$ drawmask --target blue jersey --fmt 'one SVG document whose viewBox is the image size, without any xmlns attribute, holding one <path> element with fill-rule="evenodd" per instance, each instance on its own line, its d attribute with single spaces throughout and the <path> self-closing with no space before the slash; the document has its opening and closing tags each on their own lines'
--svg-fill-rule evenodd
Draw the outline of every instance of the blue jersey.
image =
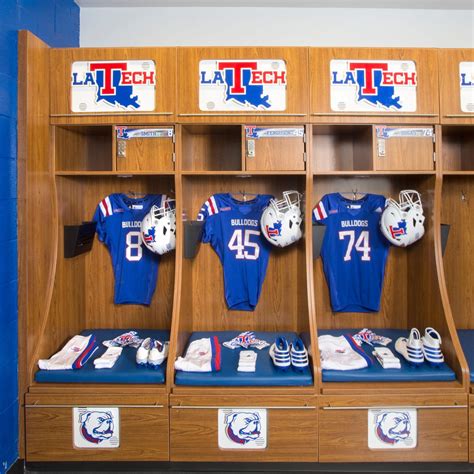
<svg viewBox="0 0 474 474">
<path fill-rule="evenodd" d="M 105 243 L 111 255 L 115 281 L 114 304 L 138 304 L 149 305 L 155 290 L 158 272 L 159 257 L 147 249 L 142 243 L 140 231 L 141 223 L 145 216 L 155 204 L 161 207 L 166 199 L 166 195 L 147 195 L 142 198 L 130 198 L 124 194 L 115 193 L 106 197 L 98 204 L 93 219 L 97 224 L 96 231 L 100 241 Z"/>
<path fill-rule="evenodd" d="M 267 268 L 271 245 L 260 232 L 260 217 L 273 195 L 259 195 L 253 199 L 245 202 L 237 200 L 228 194 L 214 194 L 204 203 L 198 215 L 198 220 L 204 221 L 202 242 L 210 243 L 219 257 L 223 267 L 225 294 L 225 298 L 229 309 L 238 310 L 253 311 L 257 305 Z"/>
<path fill-rule="evenodd" d="M 385 206 L 385 196 L 369 194 L 358 200 L 346 199 L 341 194 L 333 193 L 324 196 L 313 210 L 313 221 L 327 225 L 321 252 L 324 270 L 330 291 L 332 310 L 336 312 L 366 312 L 379 311 L 386 261 L 389 247 L 389 243 L 382 234 L 379 227 L 382 212 Z"/>
</svg>

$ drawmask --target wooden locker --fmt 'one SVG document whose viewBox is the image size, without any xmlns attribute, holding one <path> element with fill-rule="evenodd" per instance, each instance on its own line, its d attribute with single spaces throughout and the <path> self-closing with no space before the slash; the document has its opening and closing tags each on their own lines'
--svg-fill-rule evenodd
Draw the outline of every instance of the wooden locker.
<svg viewBox="0 0 474 474">
<path fill-rule="evenodd" d="M 474 49 L 439 49 L 438 51 L 440 78 L 440 103 L 441 123 L 446 124 L 474 124 Z"/>
<path fill-rule="evenodd" d="M 150 123 L 173 123 L 175 119 L 176 81 L 176 48 L 141 48 L 67 48 L 51 49 L 51 64 L 55 64 L 51 69 L 51 90 L 55 92 L 50 95 L 51 113 L 51 123 L 74 124 L 112 124 L 117 123 L 126 124 L 135 123 L 139 124 Z M 72 79 L 72 63 L 82 61 L 97 61 L 101 62 L 114 61 L 139 61 L 148 60 L 154 61 L 155 67 L 155 104 L 153 110 L 142 112 L 138 109 L 116 106 L 111 112 L 73 112 L 71 107 Z"/>
<path fill-rule="evenodd" d="M 399 127 L 395 127 L 376 125 L 373 132 L 374 144 L 373 148 L 374 158 L 374 170 L 411 171 L 430 171 L 434 169 L 435 162 L 434 147 L 434 131 L 433 127 L 411 127 L 407 126 Z"/>
<path fill-rule="evenodd" d="M 115 126 L 115 139 L 114 146 L 117 171 L 146 171 L 169 172 L 174 170 L 175 157 L 174 146 L 175 136 L 173 127 L 133 127 Z"/>
<path fill-rule="evenodd" d="M 308 75 L 307 48 L 258 47 L 254 48 L 246 47 L 206 47 L 202 48 L 190 47 L 178 48 L 178 119 L 183 122 L 216 122 L 237 123 L 241 122 L 240 116 L 252 116 L 252 121 L 259 123 L 270 121 L 274 123 L 304 123 L 307 116 L 308 97 L 307 80 Z M 213 112 L 211 106 L 209 109 L 200 106 L 200 61 L 209 60 L 229 60 L 229 62 L 247 60 L 254 61 L 258 59 L 284 61 L 286 69 L 286 105 L 275 111 L 264 111 L 268 107 L 260 105 L 258 107 L 245 105 L 239 101 L 238 110 L 226 111 L 218 110 Z M 223 90 L 221 94 L 226 94 L 227 90 Z M 205 78 L 207 82 L 213 78 Z"/>
<path fill-rule="evenodd" d="M 262 171 L 266 170 L 285 171 L 303 171 L 305 168 L 306 157 L 305 146 L 305 129 L 303 126 L 299 127 L 260 127 L 244 125 L 245 143 L 245 170 L 251 171 L 258 170 Z"/>
</svg>

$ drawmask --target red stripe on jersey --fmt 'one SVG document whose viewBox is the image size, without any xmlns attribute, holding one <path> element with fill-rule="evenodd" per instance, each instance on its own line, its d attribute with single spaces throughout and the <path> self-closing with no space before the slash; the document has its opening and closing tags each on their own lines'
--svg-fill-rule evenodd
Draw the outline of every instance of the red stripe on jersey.
<svg viewBox="0 0 474 474">
<path fill-rule="evenodd" d="M 111 214 L 109 207 L 106 201 L 106 199 L 103 199 L 102 202 L 103 205 L 105 210 L 106 210 L 106 216 L 110 216 Z"/>
<path fill-rule="evenodd" d="M 212 214 L 215 214 L 216 212 L 216 210 L 215 209 L 211 198 L 209 198 L 208 201 L 209 204 L 211 209 Z"/>
</svg>

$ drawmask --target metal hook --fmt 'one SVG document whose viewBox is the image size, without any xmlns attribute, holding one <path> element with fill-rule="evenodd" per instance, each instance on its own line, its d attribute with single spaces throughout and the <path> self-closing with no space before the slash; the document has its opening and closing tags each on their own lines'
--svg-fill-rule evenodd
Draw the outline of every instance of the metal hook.
<svg viewBox="0 0 474 474">
<path fill-rule="evenodd" d="M 463 191 L 465 190 L 461 190 L 461 201 L 466 202 L 468 201 L 466 200 L 468 200 L 465 192 Z"/>
</svg>

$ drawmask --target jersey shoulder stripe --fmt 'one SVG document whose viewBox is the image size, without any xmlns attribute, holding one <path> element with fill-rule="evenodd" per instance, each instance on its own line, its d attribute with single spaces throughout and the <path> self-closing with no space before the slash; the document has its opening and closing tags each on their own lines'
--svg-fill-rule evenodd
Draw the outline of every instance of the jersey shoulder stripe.
<svg viewBox="0 0 474 474">
<path fill-rule="evenodd" d="M 113 214 L 113 210 L 109 195 L 100 202 L 99 206 L 104 217 L 107 217 L 112 215 Z"/>
</svg>

